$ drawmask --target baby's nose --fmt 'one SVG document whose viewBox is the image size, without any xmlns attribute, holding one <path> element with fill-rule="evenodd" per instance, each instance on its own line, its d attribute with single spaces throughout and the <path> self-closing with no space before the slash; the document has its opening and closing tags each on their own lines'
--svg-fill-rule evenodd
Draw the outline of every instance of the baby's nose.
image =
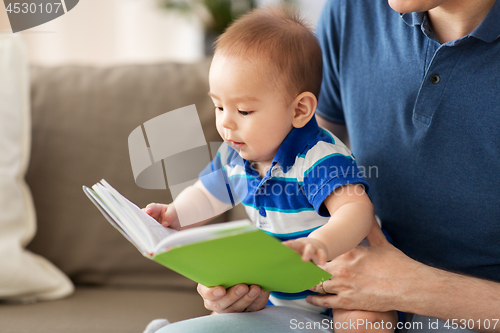
<svg viewBox="0 0 500 333">
<path fill-rule="evenodd" d="M 235 128 L 235 123 L 233 117 L 230 113 L 231 112 L 226 112 L 221 116 L 223 117 L 222 120 L 221 125 L 225 128 L 231 129 Z"/>
</svg>

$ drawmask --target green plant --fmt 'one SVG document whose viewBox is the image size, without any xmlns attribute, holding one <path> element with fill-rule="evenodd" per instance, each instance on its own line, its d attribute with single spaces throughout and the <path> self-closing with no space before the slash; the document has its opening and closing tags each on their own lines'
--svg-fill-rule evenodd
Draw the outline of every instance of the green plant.
<svg viewBox="0 0 500 333">
<path fill-rule="evenodd" d="M 161 7 L 172 10 L 177 10 L 183 12 L 193 12 L 201 19 L 205 26 L 206 30 L 211 32 L 217 35 L 222 33 L 229 25 L 234 20 L 248 11 L 256 7 L 255 0 L 158 0 Z"/>
</svg>

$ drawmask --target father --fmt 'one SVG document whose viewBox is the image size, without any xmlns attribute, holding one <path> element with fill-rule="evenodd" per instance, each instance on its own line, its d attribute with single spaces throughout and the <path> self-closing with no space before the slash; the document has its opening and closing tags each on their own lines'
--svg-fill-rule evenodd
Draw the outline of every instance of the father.
<svg viewBox="0 0 500 333">
<path fill-rule="evenodd" d="M 436 332 L 435 319 L 429 320 L 425 316 L 439 318 L 439 329 L 450 332 L 453 328 L 500 332 L 500 183 L 498 174 L 500 166 L 500 0 L 388 0 L 329 0 L 324 8 L 317 31 L 324 53 L 324 79 L 318 106 L 318 122 L 344 140 L 348 129 L 352 150 L 370 185 L 370 196 L 385 227 L 394 240 L 394 246 L 387 242 L 378 228 L 374 227 L 369 237 L 370 247 L 359 247 L 329 263 L 325 268 L 334 276 L 322 286 L 329 295 L 308 297 L 311 303 L 328 307 L 377 311 L 399 310 L 407 313 L 407 320 L 423 323 L 414 330 Z M 219 313 L 253 311 L 263 308 L 268 296 L 256 286 L 239 285 L 226 290 L 221 287 L 208 288 L 200 285 L 198 289 L 205 301 L 206 307 Z M 183 331 L 201 324 L 206 333 L 214 323 L 228 322 L 231 315 L 206 317 L 167 326 L 160 332 Z M 279 315 L 264 311 L 256 312 L 254 323 L 281 323 L 282 331 L 289 331 L 293 311 Z M 239 320 L 238 332 L 252 332 L 251 320 Z M 235 318 L 242 318 L 250 314 L 240 314 Z"/>
</svg>

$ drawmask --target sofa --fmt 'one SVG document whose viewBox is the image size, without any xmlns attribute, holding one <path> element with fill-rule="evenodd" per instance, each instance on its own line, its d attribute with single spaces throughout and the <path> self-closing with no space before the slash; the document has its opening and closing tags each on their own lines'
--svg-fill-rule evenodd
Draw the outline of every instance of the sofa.
<svg viewBox="0 0 500 333">
<path fill-rule="evenodd" d="M 34 204 L 37 234 L 25 236 L 26 252 L 42 258 L 56 267 L 61 274 L 68 278 L 66 289 L 49 297 L 11 297 L 0 300 L 0 332 L 4 333 L 141 332 L 150 321 L 156 318 L 168 318 L 171 322 L 209 314 L 196 290 L 196 283 L 144 257 L 118 232 L 105 219 L 82 192 L 82 185 L 89 186 L 104 178 L 125 196 L 142 208 L 150 202 L 170 202 L 172 198 L 168 190 L 149 190 L 141 188 L 135 184 L 128 152 L 127 137 L 134 129 L 153 117 L 195 103 L 207 142 L 221 141 L 216 131 L 213 105 L 208 95 L 208 72 L 210 59 L 191 64 L 165 63 L 100 67 L 68 65 L 56 67 L 30 66 L 29 71 L 29 114 L 31 145 L 23 180 Z M 240 219 L 246 215 L 240 208 L 235 208 L 216 220 L 220 221 Z M 37 279 L 36 274 L 30 278 Z"/>
</svg>

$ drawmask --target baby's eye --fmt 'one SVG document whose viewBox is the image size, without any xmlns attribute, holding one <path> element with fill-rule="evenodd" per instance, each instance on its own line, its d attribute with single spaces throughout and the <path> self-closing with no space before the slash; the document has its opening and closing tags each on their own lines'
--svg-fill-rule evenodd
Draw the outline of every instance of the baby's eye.
<svg viewBox="0 0 500 333">
<path fill-rule="evenodd" d="M 246 116 L 252 113 L 252 111 L 244 111 L 240 110 L 238 111 L 241 115 Z"/>
<path fill-rule="evenodd" d="M 215 106 L 216 111 L 222 112 L 223 110 L 223 108 L 221 107 L 216 106 L 216 108 Z"/>
</svg>

